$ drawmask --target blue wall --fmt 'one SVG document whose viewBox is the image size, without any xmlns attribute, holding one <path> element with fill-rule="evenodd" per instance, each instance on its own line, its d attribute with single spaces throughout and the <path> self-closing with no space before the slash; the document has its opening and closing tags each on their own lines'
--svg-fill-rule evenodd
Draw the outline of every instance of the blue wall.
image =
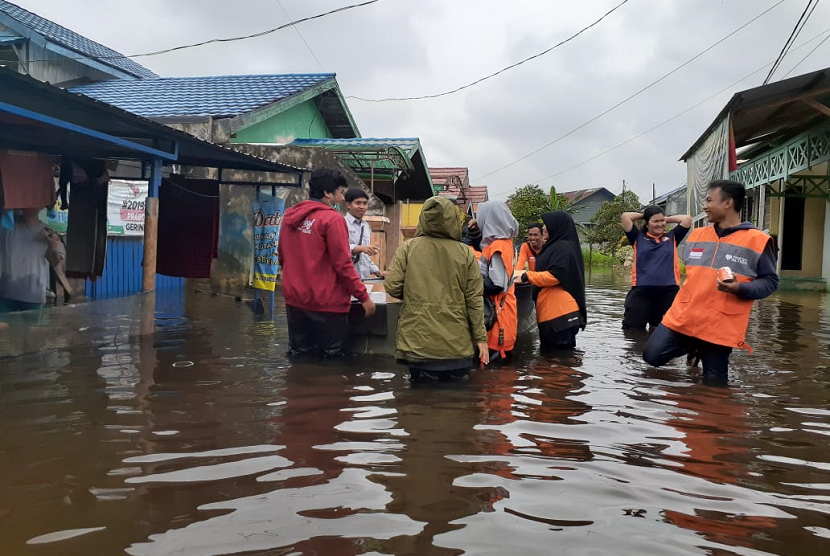
<svg viewBox="0 0 830 556">
<path fill-rule="evenodd" d="M 94 282 L 87 280 L 86 285 L 86 295 L 93 299 L 102 299 L 132 295 L 141 292 L 142 281 L 143 237 L 109 236 L 107 242 L 107 253 L 103 275 Z M 158 274 L 156 278 L 156 291 L 175 289 L 181 290 L 185 284 L 183 278 L 165 276 Z"/>
</svg>

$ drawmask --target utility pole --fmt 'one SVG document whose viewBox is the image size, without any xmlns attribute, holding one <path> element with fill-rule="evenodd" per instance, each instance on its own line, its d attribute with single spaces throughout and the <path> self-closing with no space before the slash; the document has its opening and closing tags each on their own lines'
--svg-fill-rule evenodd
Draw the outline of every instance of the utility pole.
<svg viewBox="0 0 830 556">
<path fill-rule="evenodd" d="M 622 181 L 622 194 L 624 194 L 626 190 L 626 183 L 624 179 Z"/>
<path fill-rule="evenodd" d="M 652 185 L 652 195 L 653 193 L 652 200 L 652 205 L 653 205 L 656 199 L 656 187 L 654 182 Z"/>
</svg>

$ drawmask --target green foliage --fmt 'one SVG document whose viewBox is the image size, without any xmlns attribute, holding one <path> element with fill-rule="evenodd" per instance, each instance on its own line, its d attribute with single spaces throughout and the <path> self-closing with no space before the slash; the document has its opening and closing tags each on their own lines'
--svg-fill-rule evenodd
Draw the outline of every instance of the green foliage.
<svg viewBox="0 0 830 556">
<path fill-rule="evenodd" d="M 584 264 L 587 266 L 613 266 L 617 264 L 617 260 L 612 256 L 598 252 L 593 252 L 593 254 L 589 248 L 583 248 L 582 252 Z"/>
<path fill-rule="evenodd" d="M 564 195 L 557 193 L 555 187 L 551 185 L 549 197 L 549 203 L 551 207 L 551 210 L 560 210 L 573 215 L 577 212 L 576 206 L 568 201 L 568 198 Z"/>
<path fill-rule="evenodd" d="M 596 246 L 601 253 L 616 256 L 617 251 L 624 242 L 624 233 L 620 223 L 621 213 L 631 211 L 639 211 L 642 205 L 636 194 L 631 191 L 625 191 L 614 199 L 603 204 L 591 220 L 591 226 L 586 232 L 586 241 Z"/>
<path fill-rule="evenodd" d="M 542 214 L 551 210 L 550 199 L 542 189 L 537 185 L 533 184 L 529 184 L 519 188 L 512 194 L 507 199 L 506 203 L 510 208 L 513 215 L 520 224 L 520 229 L 518 241 L 523 241 L 526 236 L 527 230 L 527 225 L 536 222 L 540 222 Z"/>
</svg>

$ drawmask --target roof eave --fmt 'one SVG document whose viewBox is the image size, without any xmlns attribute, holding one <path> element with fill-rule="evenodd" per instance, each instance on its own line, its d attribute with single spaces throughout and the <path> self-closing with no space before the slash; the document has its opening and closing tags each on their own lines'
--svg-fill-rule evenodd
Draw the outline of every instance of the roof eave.
<svg viewBox="0 0 830 556">
<path fill-rule="evenodd" d="M 228 119 L 227 123 L 228 129 L 231 133 L 235 133 L 260 123 L 317 97 L 329 90 L 337 89 L 336 79 L 332 77 L 322 82 L 284 98 L 278 100 L 246 113 L 237 115 Z M 348 114 L 351 122 L 351 115 Z"/>
<path fill-rule="evenodd" d="M 84 54 L 65 47 L 53 42 L 46 37 L 5 13 L 0 12 L 0 23 L 18 33 L 36 45 L 63 56 L 118 78 L 128 80 L 137 79 L 141 77 L 92 58 Z"/>
</svg>

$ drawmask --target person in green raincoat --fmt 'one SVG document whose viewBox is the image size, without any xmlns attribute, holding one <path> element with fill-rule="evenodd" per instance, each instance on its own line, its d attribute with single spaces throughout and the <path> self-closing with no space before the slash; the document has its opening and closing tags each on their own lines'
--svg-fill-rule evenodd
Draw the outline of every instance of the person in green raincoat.
<svg viewBox="0 0 830 556">
<path fill-rule="evenodd" d="M 396 358 L 410 368 L 410 380 L 436 380 L 466 377 L 473 363 L 477 348 L 483 365 L 489 362 L 483 305 L 483 282 L 479 266 L 472 251 L 461 240 L 462 223 L 456 205 L 444 197 L 432 197 L 425 202 L 419 220 L 416 237 L 406 242 L 396 251 L 384 281 L 386 293 L 403 301 L 399 317 L 396 344 Z"/>
</svg>

